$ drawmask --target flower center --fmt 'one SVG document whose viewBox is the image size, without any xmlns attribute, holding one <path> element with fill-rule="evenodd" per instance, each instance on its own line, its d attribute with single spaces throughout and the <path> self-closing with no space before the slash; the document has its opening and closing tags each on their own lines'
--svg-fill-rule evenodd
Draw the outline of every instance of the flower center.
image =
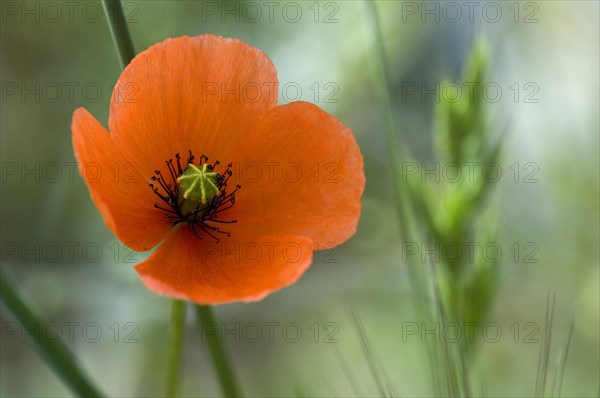
<svg viewBox="0 0 600 398">
<path fill-rule="evenodd" d="M 171 182 L 167 182 L 161 171 L 156 170 L 150 185 L 154 192 L 167 206 L 155 203 L 154 207 L 165 211 L 164 217 L 170 220 L 170 225 L 174 226 L 185 221 L 198 238 L 202 238 L 202 232 L 219 241 L 216 234 L 223 234 L 230 236 L 229 232 L 222 231 L 212 223 L 234 223 L 238 220 L 223 221 L 219 219 L 220 213 L 231 208 L 235 203 L 235 192 L 242 187 L 238 184 L 231 193 L 227 194 L 227 183 L 232 174 L 231 170 L 232 164 L 228 165 L 226 170 L 221 174 L 215 171 L 216 167 L 220 164 L 218 160 L 211 164 L 206 156 L 201 155 L 196 165 L 194 162 L 195 158 L 190 150 L 187 165 L 183 169 L 180 154 L 175 155 L 176 163 L 171 158 L 165 162 L 169 171 Z"/>
</svg>

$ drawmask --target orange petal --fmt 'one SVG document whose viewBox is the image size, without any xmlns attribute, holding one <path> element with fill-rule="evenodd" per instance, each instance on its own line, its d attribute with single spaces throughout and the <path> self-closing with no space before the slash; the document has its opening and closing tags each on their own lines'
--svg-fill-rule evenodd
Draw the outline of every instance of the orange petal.
<svg viewBox="0 0 600 398">
<path fill-rule="evenodd" d="M 265 236 L 237 233 L 229 238 L 224 236 L 218 244 L 209 237 L 197 238 L 186 225 L 179 225 L 147 260 L 135 267 L 146 287 L 156 293 L 180 299 L 190 300 L 200 304 L 216 304 L 242 300 L 247 301 L 259 300 L 268 294 L 291 284 L 298 280 L 311 263 L 313 250 L 311 241 L 307 238 L 288 235 L 276 236 Z"/>
<path fill-rule="evenodd" d="M 197 155 L 204 154 L 212 160 L 223 160 L 229 157 L 252 121 L 265 110 L 277 104 L 277 77 L 275 67 L 263 52 L 236 39 L 227 39 L 210 35 L 170 39 L 152 46 L 135 57 L 122 73 L 113 92 L 110 109 L 109 127 L 116 144 L 133 158 L 139 160 L 141 169 L 150 176 L 153 170 L 178 153 L 186 157 L 189 148 Z"/>
<path fill-rule="evenodd" d="M 236 195 L 236 203 L 226 218 L 235 218 L 239 221 L 231 227 L 237 230 L 244 230 L 275 234 L 280 233 L 306 236 L 321 244 L 320 249 L 332 247 L 342 243 L 355 233 L 361 210 L 360 200 L 365 184 L 363 168 L 363 159 L 352 133 L 345 125 L 316 106 L 305 102 L 298 102 L 270 109 L 252 128 L 234 155 L 235 175 L 231 178 L 243 186 Z"/>
<path fill-rule="evenodd" d="M 120 153 L 111 139 L 111 136 L 91 114 L 82 107 L 74 111 L 72 126 L 72 140 L 80 172 L 87 184 L 93 201 L 103 216 L 105 223 L 122 242 L 135 250 L 147 251 L 161 241 L 169 226 L 161 212 L 152 206 L 158 199 L 152 191 L 144 177 L 138 171 L 135 163 L 130 161 Z"/>
</svg>

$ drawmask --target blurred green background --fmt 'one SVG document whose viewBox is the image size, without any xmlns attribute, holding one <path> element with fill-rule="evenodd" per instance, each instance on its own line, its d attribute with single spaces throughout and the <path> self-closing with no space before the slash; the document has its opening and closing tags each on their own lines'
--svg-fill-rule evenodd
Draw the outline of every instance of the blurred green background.
<svg viewBox="0 0 600 398">
<path fill-rule="evenodd" d="M 543 333 L 547 292 L 557 293 L 552 355 L 564 345 L 572 318 L 575 324 L 562 390 L 562 396 L 597 396 L 599 389 L 599 111 L 599 2 L 576 1 L 464 3 L 383 1 L 378 4 L 400 126 L 400 140 L 419 162 L 432 160 L 432 114 L 436 96 L 425 93 L 447 77 L 457 81 L 475 35 L 482 34 L 489 40 L 493 55 L 491 81 L 501 89 L 499 100 L 487 102 L 497 134 L 507 129 L 500 177 L 489 204 L 500 220 L 499 290 L 488 321 L 498 325 L 502 334 L 496 342 L 481 340 L 472 365 L 480 393 L 491 396 L 528 396 L 534 392 L 539 351 Z M 406 334 L 407 324 L 421 326 L 397 225 L 383 131 L 385 117 L 375 82 L 375 61 L 364 5 L 359 1 L 315 2 L 125 1 L 125 12 L 137 52 L 169 37 L 207 33 L 238 38 L 265 51 L 277 68 L 280 84 L 280 104 L 297 99 L 314 102 L 352 128 L 364 156 L 367 182 L 358 234 L 336 250 L 318 253 L 313 265 L 298 283 L 257 303 L 217 306 L 218 318 L 233 332 L 223 336 L 248 396 L 289 396 L 301 394 L 323 396 L 380 395 L 358 336 L 352 310 L 361 319 L 382 373 L 389 375 L 394 391 L 403 396 L 433 395 L 427 341 L 436 335 Z M 69 324 L 73 324 L 73 338 L 66 342 L 94 380 L 109 396 L 160 396 L 164 389 L 165 343 L 171 302 L 144 289 L 133 269 L 133 261 L 141 261 L 147 254 L 128 251 L 105 226 L 74 166 L 70 127 L 73 109 L 83 106 L 106 125 L 110 95 L 121 70 L 99 2 L 2 1 L 1 48 L 1 218 L 2 264 L 28 302 L 68 339 Z M 34 337 L 21 330 L 13 331 L 14 319 L 2 311 L 1 396 L 54 396 L 71 394 L 26 342 Z M 220 394 L 200 331 L 190 311 L 185 338 L 182 393 L 188 396 L 212 396 Z M 523 261 L 536 248 L 533 264 Z M 261 326 L 262 336 L 254 341 L 256 325 Z M 526 176 L 535 171 L 536 182 L 526 182 Z M 272 342 L 265 323 L 274 325 Z M 417 83 L 418 93 L 407 91 Z M 515 259 L 514 243 L 521 249 Z"/>
</svg>

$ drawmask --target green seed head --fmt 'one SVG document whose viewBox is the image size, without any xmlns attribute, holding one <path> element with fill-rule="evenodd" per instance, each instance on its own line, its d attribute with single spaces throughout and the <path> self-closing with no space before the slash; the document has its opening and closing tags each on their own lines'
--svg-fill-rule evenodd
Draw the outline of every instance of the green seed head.
<svg viewBox="0 0 600 398">
<path fill-rule="evenodd" d="M 191 201 L 201 205 L 205 205 L 219 193 L 218 182 L 218 174 L 211 169 L 207 164 L 203 164 L 199 167 L 189 163 L 182 175 L 177 178 L 177 182 L 179 186 L 179 198 L 180 202 L 185 201 Z"/>
</svg>

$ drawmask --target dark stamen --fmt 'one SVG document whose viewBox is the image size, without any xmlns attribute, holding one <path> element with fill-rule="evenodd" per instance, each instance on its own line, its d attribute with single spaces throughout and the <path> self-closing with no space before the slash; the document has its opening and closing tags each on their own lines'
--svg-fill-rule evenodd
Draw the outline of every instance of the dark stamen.
<svg viewBox="0 0 600 398">
<path fill-rule="evenodd" d="M 180 156 L 178 152 L 175 156 L 177 161 L 178 173 L 178 175 L 181 175 L 183 172 L 182 167 L 181 169 Z"/>
</svg>

